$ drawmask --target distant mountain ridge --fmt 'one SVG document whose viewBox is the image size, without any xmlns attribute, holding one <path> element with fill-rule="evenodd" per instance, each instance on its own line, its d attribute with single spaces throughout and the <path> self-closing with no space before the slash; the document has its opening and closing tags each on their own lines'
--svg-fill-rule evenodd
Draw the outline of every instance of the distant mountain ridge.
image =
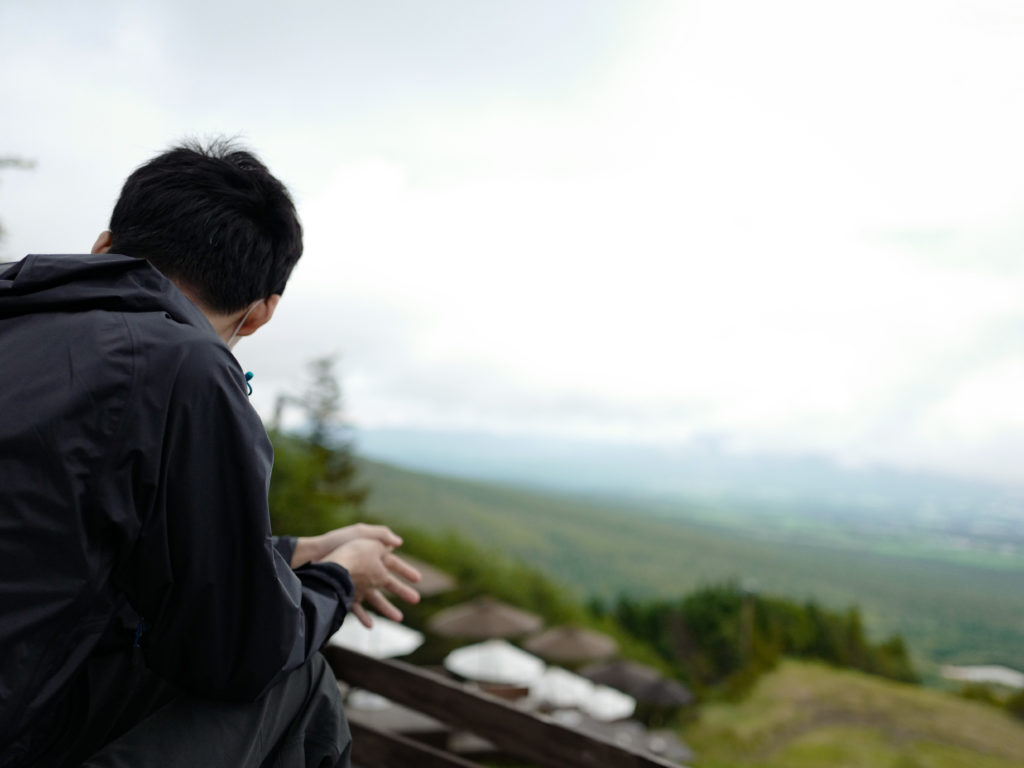
<svg viewBox="0 0 1024 768">
<path fill-rule="evenodd" d="M 363 456 L 434 474 L 487 481 L 606 500 L 615 499 L 672 517 L 686 512 L 689 518 L 738 529 L 759 528 L 761 533 L 795 541 L 838 544 L 868 537 L 876 549 L 907 554 L 914 552 L 961 561 L 982 562 L 994 567 L 1013 567 L 1018 557 L 1024 565 L 1024 487 L 1002 486 L 967 479 L 873 467 L 856 469 L 843 467 L 824 457 L 777 457 L 729 453 L 711 439 L 678 446 L 630 445 L 501 436 L 473 433 L 396 430 L 362 430 L 357 433 L 357 450 Z"/>
<path fill-rule="evenodd" d="M 931 473 L 902 471 L 883 467 L 846 468 L 824 456 L 775 456 L 729 452 L 711 437 L 675 445 L 635 444 L 509 436 L 473 432 L 361 429 L 356 432 L 357 448 L 361 455 L 439 474 L 488 480 L 560 490 L 654 498 L 678 496 L 725 496 L 762 501 L 828 502 L 869 510 L 888 504 L 944 503 L 957 506 L 1015 507 L 1024 522 L 1024 472 L 1021 485 L 1011 486 Z"/>
</svg>

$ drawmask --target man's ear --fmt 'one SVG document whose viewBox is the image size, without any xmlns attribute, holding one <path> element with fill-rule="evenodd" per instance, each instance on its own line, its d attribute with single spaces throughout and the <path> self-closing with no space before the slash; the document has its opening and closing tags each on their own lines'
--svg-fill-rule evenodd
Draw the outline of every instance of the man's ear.
<svg viewBox="0 0 1024 768">
<path fill-rule="evenodd" d="M 242 325 L 237 332 L 237 336 L 241 337 L 248 336 L 270 321 L 281 297 L 279 294 L 274 294 L 253 304 L 249 313 Z"/>
<path fill-rule="evenodd" d="M 91 253 L 94 254 L 99 254 L 108 253 L 112 244 L 112 234 L 109 230 L 105 230 L 99 234 L 92 248 Z"/>
</svg>

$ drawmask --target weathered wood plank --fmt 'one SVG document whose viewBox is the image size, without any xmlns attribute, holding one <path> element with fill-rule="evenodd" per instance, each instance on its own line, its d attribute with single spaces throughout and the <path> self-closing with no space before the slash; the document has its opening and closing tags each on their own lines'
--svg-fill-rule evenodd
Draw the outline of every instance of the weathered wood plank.
<svg viewBox="0 0 1024 768">
<path fill-rule="evenodd" d="M 402 662 L 371 658 L 347 649 L 329 646 L 322 650 L 338 678 L 352 685 L 369 690 L 442 721 L 471 731 L 491 741 L 511 754 L 526 758 L 546 768 L 577 766 L 581 768 L 678 768 L 677 764 L 656 756 L 628 749 L 602 739 L 566 728 L 541 715 L 524 712 L 495 697 L 467 690 L 461 685 Z"/>
<path fill-rule="evenodd" d="M 355 764 L 375 768 L 408 768 L 412 766 L 419 768 L 480 768 L 479 764 L 466 760 L 455 755 L 397 734 L 383 731 L 351 720 L 349 724 L 353 739 L 352 759 Z"/>
</svg>

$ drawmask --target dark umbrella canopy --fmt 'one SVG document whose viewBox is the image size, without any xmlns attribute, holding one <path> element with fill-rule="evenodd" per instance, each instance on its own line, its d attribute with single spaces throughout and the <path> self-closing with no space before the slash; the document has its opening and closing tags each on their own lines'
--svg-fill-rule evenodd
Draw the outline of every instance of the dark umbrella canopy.
<svg viewBox="0 0 1024 768">
<path fill-rule="evenodd" d="M 562 626 L 549 629 L 529 639 L 524 645 L 526 649 L 548 660 L 558 662 L 573 662 L 602 659 L 614 654 L 618 649 L 616 641 L 607 635 L 591 630 L 568 626 Z"/>
<path fill-rule="evenodd" d="M 578 673 L 594 682 L 610 686 L 626 693 L 640 701 L 658 706 L 680 706 L 692 703 L 694 699 L 689 690 L 679 682 L 665 677 L 656 669 L 636 662 L 621 660 L 612 662 L 590 665 Z"/>
<path fill-rule="evenodd" d="M 428 623 L 429 629 L 437 634 L 448 636 L 481 639 L 511 637 L 528 633 L 536 630 L 541 626 L 542 620 L 535 615 L 488 597 L 482 597 L 444 610 L 433 616 Z"/>
</svg>

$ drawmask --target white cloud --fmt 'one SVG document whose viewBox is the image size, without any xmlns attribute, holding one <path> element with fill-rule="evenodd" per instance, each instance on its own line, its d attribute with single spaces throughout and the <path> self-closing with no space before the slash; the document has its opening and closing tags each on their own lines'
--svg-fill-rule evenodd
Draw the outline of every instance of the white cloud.
<svg viewBox="0 0 1024 768">
<path fill-rule="evenodd" d="M 79 54 L 20 69 L 0 93 L 24 118 L 11 123 L 13 150 L 40 156 L 39 170 L 0 187 L 12 250 L 84 250 L 107 215 L 120 178 L 150 153 L 185 133 L 242 131 L 294 189 L 307 228 L 307 250 L 273 325 L 237 350 L 256 373 L 256 403 L 267 411 L 277 390 L 297 389 L 306 359 L 339 352 L 352 419 L 360 423 L 524 430 L 663 440 L 715 432 L 742 448 L 823 452 L 855 461 L 877 461 L 1020 478 L 1013 452 L 1024 443 L 1016 398 L 1024 277 L 1024 103 L 1017 97 L 1024 74 L 1024 28 L 1014 4 L 908 1 L 849 4 L 725 0 L 584 12 L 574 28 L 568 11 L 538 25 L 534 6 L 506 7 L 499 22 L 465 3 L 448 7 L 467 25 L 459 34 L 425 11 L 396 22 L 392 13 L 324 5 L 308 40 L 298 23 L 253 14 L 221 48 L 213 44 L 232 14 L 218 11 L 200 31 L 163 6 L 90 10 L 85 42 L 47 26 L 50 49 Z M 15 30 L 33 25 L 8 9 L 3 64 L 38 60 Z"/>
<path fill-rule="evenodd" d="M 969 263 L 937 263 L 906 242 L 885 242 L 885 230 L 935 227 L 985 234 L 1006 211 L 1024 209 L 1004 171 L 1024 162 L 1007 126 L 1023 116 L 977 97 L 973 76 L 939 83 L 951 70 L 943 58 L 952 44 L 980 54 L 964 65 L 986 81 L 990 95 L 1009 82 L 981 30 L 957 31 L 955 7 L 921 26 L 920 9 L 878 29 L 878 8 L 838 20 L 809 10 L 800 29 L 789 28 L 796 7 L 750 14 L 739 25 L 718 5 L 705 8 L 695 33 L 685 12 L 604 90 L 562 109 L 509 101 L 485 113 L 436 114 L 389 137 L 397 147 L 417 146 L 419 154 L 396 152 L 342 167 L 306 208 L 310 262 L 303 268 L 320 302 L 369 301 L 384 309 L 376 320 L 405 328 L 403 363 L 362 367 L 355 351 L 350 389 L 354 416 L 363 423 L 476 426 L 666 440 L 708 431 L 736 436 L 736 443 L 762 449 L 820 450 L 858 459 L 955 466 L 966 422 L 983 440 L 1005 430 L 991 397 L 963 402 L 973 421 L 936 419 L 928 414 L 986 359 L 947 359 L 972 345 L 992 323 L 1016 314 L 1023 284 Z M 432 174 L 429 158 L 435 146 L 458 170 Z M 996 109 L 1006 120 L 980 133 L 971 122 Z M 361 328 L 339 329 L 339 343 L 358 351 Z M 901 437 L 873 447 L 871 441 L 897 426 Z M 938 429 L 945 436 L 946 452 L 927 447 Z M 1017 470 L 1002 463 L 989 471 L 1006 477 Z"/>
<path fill-rule="evenodd" d="M 966 443 L 965 448 L 983 445 L 993 432 L 1014 434 L 1020 437 L 1024 432 L 1024 357 L 1001 361 L 971 374 L 960 383 L 949 397 L 936 404 L 929 415 L 932 427 L 936 435 L 955 434 Z"/>
</svg>

